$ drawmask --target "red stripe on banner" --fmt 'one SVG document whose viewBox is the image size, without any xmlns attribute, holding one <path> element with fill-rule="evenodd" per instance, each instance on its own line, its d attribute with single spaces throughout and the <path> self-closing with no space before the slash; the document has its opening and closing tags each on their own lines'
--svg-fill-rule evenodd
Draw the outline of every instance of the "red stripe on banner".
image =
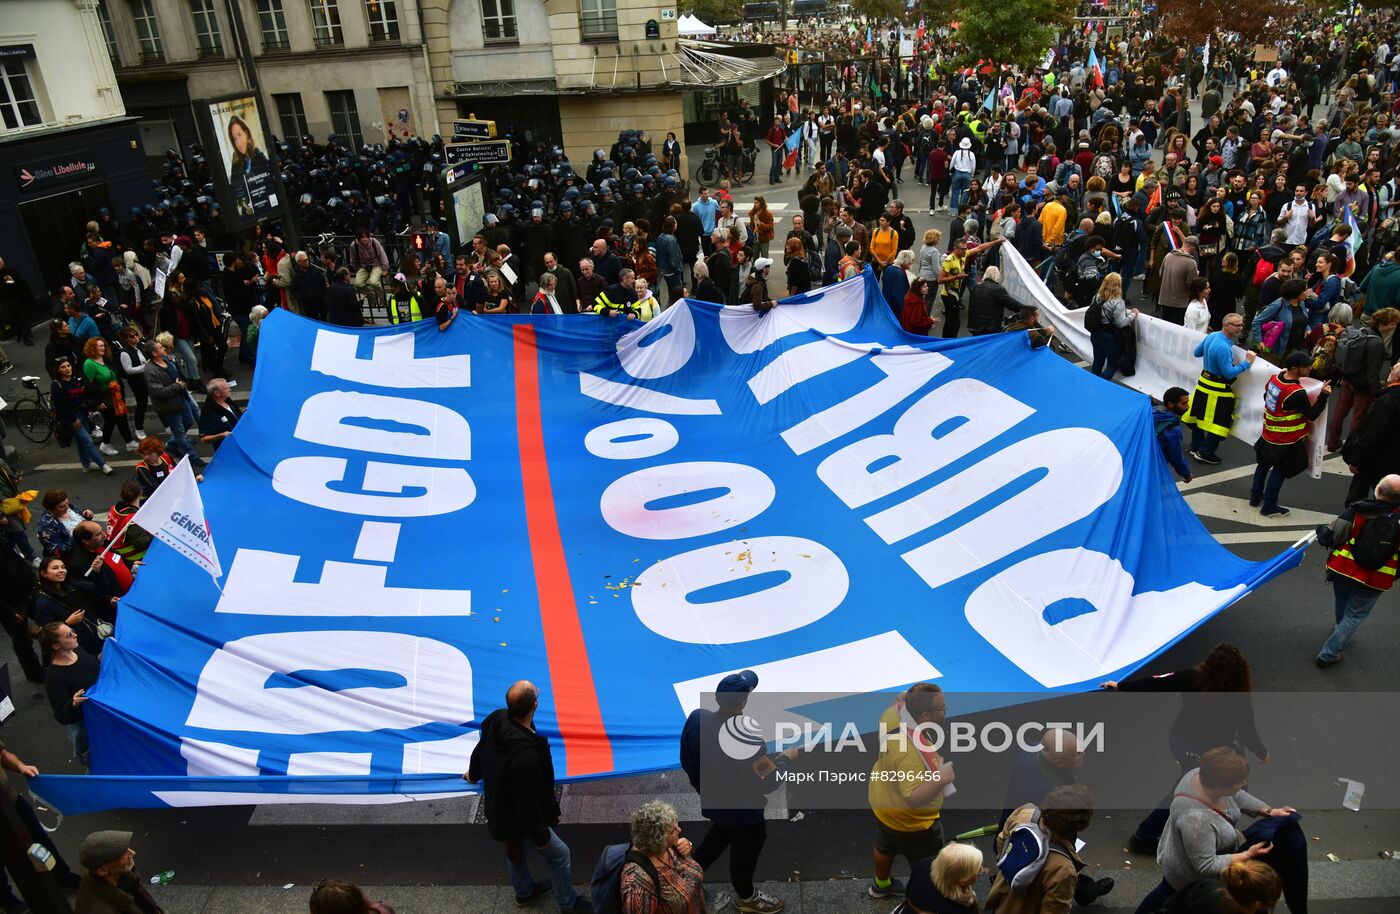
<svg viewBox="0 0 1400 914">
<path fill-rule="evenodd" d="M 518 433 L 523 494 L 553 701 L 566 754 L 567 777 L 610 772 L 613 767 L 612 749 L 603 724 L 557 520 L 542 429 L 538 359 L 534 328 L 526 323 L 513 327 Z"/>
</svg>

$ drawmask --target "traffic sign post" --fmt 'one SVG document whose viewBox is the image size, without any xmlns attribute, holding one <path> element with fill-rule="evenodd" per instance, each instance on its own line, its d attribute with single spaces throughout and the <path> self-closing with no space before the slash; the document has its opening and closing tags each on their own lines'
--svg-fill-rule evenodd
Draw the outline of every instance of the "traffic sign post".
<svg viewBox="0 0 1400 914">
<path fill-rule="evenodd" d="M 465 120 L 453 120 L 453 134 L 454 140 L 465 140 L 490 139 L 496 137 L 496 125 L 494 121 L 467 119 Z"/>
<path fill-rule="evenodd" d="M 486 140 L 488 141 L 445 144 L 444 149 L 445 162 L 449 165 L 454 165 L 470 163 L 480 165 L 508 164 L 511 159 L 510 142 L 506 140 Z"/>
</svg>

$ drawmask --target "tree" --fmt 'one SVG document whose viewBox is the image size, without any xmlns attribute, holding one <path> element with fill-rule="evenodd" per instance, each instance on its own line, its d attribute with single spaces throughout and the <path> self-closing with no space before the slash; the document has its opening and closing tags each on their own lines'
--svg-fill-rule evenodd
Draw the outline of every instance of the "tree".
<svg viewBox="0 0 1400 914">
<path fill-rule="evenodd" d="M 952 14 L 959 24 L 956 39 L 966 47 L 963 62 L 970 64 L 983 59 L 1002 64 L 1014 64 L 1026 68 L 1037 66 L 1060 32 L 1072 24 L 1077 5 L 1071 0 L 961 0 Z"/>
<path fill-rule="evenodd" d="M 685 5 L 686 10 L 707 24 L 712 24 L 723 21 L 727 22 L 741 20 L 743 13 L 743 0 L 690 0 Z"/>
<path fill-rule="evenodd" d="M 878 24 L 891 19 L 904 19 L 906 11 L 904 0 L 852 0 L 851 5 L 854 12 Z"/>
</svg>

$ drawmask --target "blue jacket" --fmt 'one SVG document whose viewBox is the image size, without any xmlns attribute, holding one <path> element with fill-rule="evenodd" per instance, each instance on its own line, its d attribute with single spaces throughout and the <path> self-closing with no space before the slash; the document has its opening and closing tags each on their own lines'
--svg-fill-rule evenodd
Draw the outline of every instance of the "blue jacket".
<svg viewBox="0 0 1400 914">
<path fill-rule="evenodd" d="M 674 276 L 682 272 L 684 264 L 684 259 L 676 235 L 662 232 L 656 239 L 656 258 L 658 270 L 663 275 Z"/>
<path fill-rule="evenodd" d="M 1252 363 L 1248 361 L 1233 363 L 1233 342 L 1221 331 L 1216 331 L 1205 336 L 1195 349 L 1193 355 L 1203 358 L 1203 370 L 1227 381 L 1232 381 L 1245 371 L 1249 370 Z M 1288 333 L 1285 327 L 1284 338 Z"/>
<path fill-rule="evenodd" d="M 1184 455 L 1180 417 L 1166 409 L 1154 408 L 1152 415 L 1156 437 L 1163 456 L 1181 479 L 1188 480 L 1193 476 Z"/>
<path fill-rule="evenodd" d="M 1291 307 L 1281 297 L 1257 313 L 1251 327 L 1250 338 L 1262 343 L 1262 325 L 1267 322 L 1278 321 L 1283 322 L 1283 329 L 1270 351 L 1277 355 L 1282 355 L 1286 352 L 1295 319 L 1305 319 L 1306 315 L 1301 304 L 1296 307 Z"/>
<path fill-rule="evenodd" d="M 881 290 L 886 301 L 889 305 L 897 320 L 902 313 L 905 297 L 909 290 L 909 283 L 907 275 L 903 268 L 892 264 L 884 270 L 881 276 Z"/>
<path fill-rule="evenodd" d="M 1305 302 L 1309 318 L 1309 328 L 1314 329 L 1326 322 L 1328 313 L 1334 304 L 1340 300 L 1342 286 L 1340 277 L 1334 274 L 1328 276 L 1316 289 L 1317 294 L 1316 298 Z"/>
</svg>

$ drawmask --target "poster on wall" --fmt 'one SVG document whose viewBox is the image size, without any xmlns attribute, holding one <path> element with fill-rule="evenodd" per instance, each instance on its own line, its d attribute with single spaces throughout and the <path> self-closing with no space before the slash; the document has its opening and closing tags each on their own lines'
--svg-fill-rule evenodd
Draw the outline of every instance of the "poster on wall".
<svg viewBox="0 0 1400 914">
<path fill-rule="evenodd" d="M 256 99 L 251 95 L 211 100 L 207 104 L 219 153 L 218 160 L 226 177 L 232 204 L 239 221 L 258 220 L 272 216 L 278 205 L 277 189 L 273 179 L 273 169 L 263 137 Z"/>
<path fill-rule="evenodd" d="M 410 103 L 410 95 L 407 87 L 391 87 L 378 89 L 379 102 L 383 115 L 383 125 L 387 141 L 397 139 L 404 141 L 416 135 L 416 128 Z"/>
</svg>

